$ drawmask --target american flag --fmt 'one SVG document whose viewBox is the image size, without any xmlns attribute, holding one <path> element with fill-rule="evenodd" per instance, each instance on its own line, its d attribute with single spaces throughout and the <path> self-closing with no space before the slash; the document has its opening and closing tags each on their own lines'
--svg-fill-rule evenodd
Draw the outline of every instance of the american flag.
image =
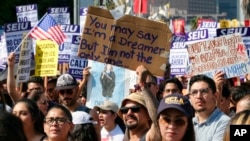
<svg viewBox="0 0 250 141">
<path fill-rule="evenodd" d="M 46 39 L 50 39 L 58 43 L 59 45 L 63 43 L 66 38 L 66 36 L 63 32 L 60 27 L 60 25 L 58 25 L 54 18 L 49 15 L 46 15 L 38 24 L 36 27 L 34 27 L 30 33 L 30 36 L 35 39 L 42 40 Z"/>
</svg>

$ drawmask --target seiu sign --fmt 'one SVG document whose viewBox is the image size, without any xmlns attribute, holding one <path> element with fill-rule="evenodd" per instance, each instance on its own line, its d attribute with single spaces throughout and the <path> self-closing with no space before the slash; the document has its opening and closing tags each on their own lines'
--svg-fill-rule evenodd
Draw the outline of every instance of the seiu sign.
<svg viewBox="0 0 250 141">
<path fill-rule="evenodd" d="M 48 9 L 48 13 L 53 14 L 65 13 L 69 13 L 69 8 L 67 7 L 58 7 L 56 8 L 50 8 Z"/>
<path fill-rule="evenodd" d="M 204 39 L 208 38 L 208 30 L 206 29 L 202 30 L 198 30 L 191 32 L 187 33 L 186 37 L 186 41 L 191 41 Z"/>
<path fill-rule="evenodd" d="M 216 33 L 217 31 L 217 37 L 225 35 L 227 35 L 235 33 L 240 33 L 242 37 L 249 36 L 250 36 L 250 27 L 239 27 L 235 28 L 226 28 L 222 29 L 224 28 L 220 29 L 217 29 Z"/>
<path fill-rule="evenodd" d="M 16 12 L 19 13 L 28 11 L 32 11 L 37 10 L 37 5 L 35 4 L 31 4 L 33 5 L 29 5 L 17 6 L 16 8 Z"/>
<path fill-rule="evenodd" d="M 12 32 L 21 31 L 30 30 L 31 28 L 31 23 L 29 22 L 21 22 L 17 23 L 13 23 L 5 24 L 5 32 Z"/>
<path fill-rule="evenodd" d="M 217 22 L 206 21 L 202 21 L 204 22 L 201 22 L 200 28 L 217 28 Z"/>
<path fill-rule="evenodd" d="M 78 25 L 69 25 L 63 24 L 65 25 L 61 25 L 61 28 L 63 32 L 68 33 L 80 33 L 80 26 Z"/>
</svg>

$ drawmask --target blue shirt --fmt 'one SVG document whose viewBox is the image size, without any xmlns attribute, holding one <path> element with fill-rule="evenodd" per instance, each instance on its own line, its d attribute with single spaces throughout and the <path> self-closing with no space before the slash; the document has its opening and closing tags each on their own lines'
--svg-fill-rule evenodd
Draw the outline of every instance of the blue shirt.
<svg viewBox="0 0 250 141">
<path fill-rule="evenodd" d="M 223 139 L 224 133 L 228 123 L 230 119 L 229 117 L 222 112 L 217 108 L 216 108 L 205 122 L 201 123 L 198 122 L 198 118 L 196 117 L 193 118 L 194 129 L 195 131 L 196 141 L 222 141 Z"/>
</svg>

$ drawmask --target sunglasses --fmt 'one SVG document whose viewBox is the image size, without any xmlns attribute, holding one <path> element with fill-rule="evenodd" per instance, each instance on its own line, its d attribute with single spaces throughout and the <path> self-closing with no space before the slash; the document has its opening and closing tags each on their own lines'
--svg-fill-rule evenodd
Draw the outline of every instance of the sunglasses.
<svg viewBox="0 0 250 141">
<path fill-rule="evenodd" d="M 129 109 L 134 113 L 136 113 L 140 111 L 141 106 L 139 105 L 135 106 L 129 107 L 124 107 L 120 108 L 121 113 L 123 114 L 127 114 L 129 110 Z"/>
<path fill-rule="evenodd" d="M 59 94 L 66 94 L 64 93 L 69 94 L 71 94 L 69 95 L 73 94 L 73 89 L 68 89 L 64 90 L 59 90 Z"/>
<path fill-rule="evenodd" d="M 66 118 L 62 118 L 64 117 L 60 118 L 62 117 L 58 118 L 60 117 L 56 118 L 46 118 L 44 119 L 44 123 L 46 123 L 50 125 L 53 125 L 54 121 L 56 124 L 62 125 L 66 123 L 67 122 L 68 123 L 72 122 Z"/>
<path fill-rule="evenodd" d="M 180 118 L 172 119 L 168 117 L 163 117 L 163 120 L 168 124 L 174 124 L 176 126 L 180 126 L 178 127 L 185 125 L 186 121 L 184 119 Z"/>
</svg>

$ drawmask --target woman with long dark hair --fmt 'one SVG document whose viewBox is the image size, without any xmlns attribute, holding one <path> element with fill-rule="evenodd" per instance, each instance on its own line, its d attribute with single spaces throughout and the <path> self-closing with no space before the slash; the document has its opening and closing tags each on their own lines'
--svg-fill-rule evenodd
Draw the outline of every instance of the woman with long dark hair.
<svg viewBox="0 0 250 141">
<path fill-rule="evenodd" d="M 44 134 L 43 127 L 43 115 L 39 109 L 37 105 L 33 100 L 27 99 L 21 99 L 14 105 L 12 114 L 13 113 L 16 116 L 20 118 L 23 124 L 25 134 L 28 140 L 29 141 L 37 141 L 41 139 Z"/>
</svg>

